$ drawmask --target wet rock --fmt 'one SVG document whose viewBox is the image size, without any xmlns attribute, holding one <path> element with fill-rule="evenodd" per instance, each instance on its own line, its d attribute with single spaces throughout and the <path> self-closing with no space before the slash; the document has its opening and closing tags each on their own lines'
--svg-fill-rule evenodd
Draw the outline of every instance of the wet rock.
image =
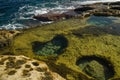
<svg viewBox="0 0 120 80">
<path fill-rule="evenodd" d="M 116 10 L 108 9 L 101 9 L 103 10 L 98 10 L 94 12 L 93 11 L 93 15 L 98 16 L 120 16 L 120 11 Z"/>
<path fill-rule="evenodd" d="M 114 3 L 98 3 L 86 5 L 82 5 L 82 6 L 75 8 L 77 9 L 69 10 L 66 12 L 61 13 L 49 12 L 45 14 L 39 15 L 34 15 L 33 18 L 34 18 L 41 21 L 46 21 L 44 22 L 49 21 L 55 21 L 63 19 L 68 19 L 74 17 L 81 17 L 79 18 L 89 17 L 90 15 L 103 16 L 120 16 L 120 12 L 116 10 L 120 10 L 119 3 L 120 5 L 120 2 L 114 2 L 116 3 L 112 2 Z"/>
<path fill-rule="evenodd" d="M 74 10 L 75 12 L 80 14 L 81 13 L 87 11 L 88 11 L 95 9 L 93 7 L 85 6 L 86 7 L 82 6 L 84 7 L 77 8 Z"/>
<path fill-rule="evenodd" d="M 77 63 L 77 64 L 83 72 L 84 72 L 88 75 L 94 78 L 96 79 L 94 80 L 108 80 L 109 78 L 113 77 L 114 73 L 114 71 L 113 67 L 110 62 L 107 61 L 101 58 L 93 56 L 88 56 L 90 57 L 86 56 L 88 57 L 84 57 L 78 60 Z"/>
<path fill-rule="evenodd" d="M 111 7 L 110 9 L 120 10 L 120 6 L 116 6 L 118 7 Z"/>
<path fill-rule="evenodd" d="M 35 15 L 32 17 L 36 19 L 44 22 L 49 21 L 55 21 L 63 19 L 61 20 L 66 19 L 68 19 L 74 17 L 76 13 L 72 10 L 69 11 L 64 13 L 57 13 L 51 12 L 53 13 L 48 13 L 40 15 Z"/>
<path fill-rule="evenodd" d="M 84 67 L 83 71 L 89 75 L 97 79 L 98 80 L 105 80 L 104 68 L 101 64 L 94 60 L 92 61 Z"/>
</svg>

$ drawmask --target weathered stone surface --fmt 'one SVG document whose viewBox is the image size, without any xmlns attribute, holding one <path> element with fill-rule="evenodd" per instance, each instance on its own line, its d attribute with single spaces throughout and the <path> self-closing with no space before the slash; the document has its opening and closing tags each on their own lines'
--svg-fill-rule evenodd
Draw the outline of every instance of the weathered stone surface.
<svg viewBox="0 0 120 80">
<path fill-rule="evenodd" d="M 60 76 L 60 75 L 49 70 L 48 66 L 44 62 L 31 59 L 24 56 L 9 56 L 5 55 L 7 56 L 0 56 L 0 62 L 2 62 L 5 64 L 0 64 L 0 80 L 66 80 Z M 17 67 L 19 66 L 19 68 L 15 68 Z"/>
<path fill-rule="evenodd" d="M 95 8 L 88 6 L 83 7 L 85 6 L 78 8 L 77 7 L 74 11 L 77 13 L 81 13 L 85 11 L 89 11 L 94 9 Z"/>
<path fill-rule="evenodd" d="M 75 14 L 76 15 L 73 11 L 68 11 L 70 12 L 62 13 L 48 13 L 40 15 L 34 15 L 33 18 L 34 18 L 41 21 L 55 21 L 59 20 L 63 19 L 61 20 L 66 19 L 72 18 Z"/>
<path fill-rule="evenodd" d="M 98 3 L 86 5 L 83 5 L 77 8 L 72 10 L 68 10 L 67 12 L 62 13 L 58 13 L 50 12 L 45 14 L 39 15 L 35 15 L 32 17 L 41 21 L 55 21 L 63 19 L 68 19 L 74 17 L 81 17 L 79 18 L 89 17 L 90 15 L 101 16 L 120 16 L 120 10 L 119 12 L 120 8 L 119 6 L 120 2 L 114 2 L 116 3 L 112 2 L 114 3 Z"/>
<path fill-rule="evenodd" d="M 16 30 L 10 31 L 4 30 L 0 30 L 0 48 L 6 47 L 6 46 L 10 45 L 11 41 L 16 35 L 21 33 L 21 32 Z"/>
</svg>

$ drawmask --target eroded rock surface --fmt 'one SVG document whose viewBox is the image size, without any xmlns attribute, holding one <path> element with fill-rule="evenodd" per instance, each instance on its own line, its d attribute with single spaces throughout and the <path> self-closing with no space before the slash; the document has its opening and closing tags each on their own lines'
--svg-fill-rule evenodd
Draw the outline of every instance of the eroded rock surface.
<svg viewBox="0 0 120 80">
<path fill-rule="evenodd" d="M 50 71 L 48 67 L 44 62 L 31 59 L 24 56 L 0 56 L 0 80 L 66 80 L 59 75 L 58 74 L 51 71 Z"/>
<path fill-rule="evenodd" d="M 16 30 L 10 31 L 4 30 L 0 30 L 0 48 L 2 48 L 7 46 L 11 44 L 11 40 L 18 34 L 21 32 Z"/>
<path fill-rule="evenodd" d="M 41 21 L 55 21 L 63 19 L 67 19 L 75 17 L 80 17 L 81 18 L 88 17 L 92 15 L 101 16 L 120 16 L 120 10 L 119 12 L 120 8 L 120 5 L 119 7 L 120 2 L 114 2 L 116 3 L 112 2 L 114 3 L 98 3 L 86 5 L 80 5 L 82 6 L 75 8 L 77 9 L 68 10 L 67 12 L 59 13 L 54 13 L 54 10 L 53 12 L 49 12 L 45 14 L 39 15 L 35 15 L 32 17 Z"/>
</svg>

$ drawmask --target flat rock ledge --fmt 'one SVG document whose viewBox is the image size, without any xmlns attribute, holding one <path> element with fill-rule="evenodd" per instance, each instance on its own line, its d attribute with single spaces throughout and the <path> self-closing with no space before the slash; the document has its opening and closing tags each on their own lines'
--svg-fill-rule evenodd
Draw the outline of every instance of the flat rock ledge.
<svg viewBox="0 0 120 80">
<path fill-rule="evenodd" d="M 120 2 L 119 0 L 119 2 L 115 2 L 109 3 L 110 2 L 102 3 L 98 3 L 86 5 L 79 5 L 81 6 L 74 9 L 66 11 L 68 12 L 58 13 L 54 13 L 54 10 L 53 12 L 49 12 L 41 15 L 42 14 L 38 15 L 40 14 L 37 15 L 34 15 L 33 18 L 34 18 L 41 21 L 45 22 L 50 21 L 55 21 L 68 19 L 73 18 L 83 18 L 88 17 L 92 15 L 99 16 L 115 16 L 120 17 L 120 5 L 119 7 Z"/>
<path fill-rule="evenodd" d="M 49 70 L 49 69 L 45 62 L 40 61 L 32 59 L 29 58 L 21 55 L 20 56 L 6 55 L 1 55 L 0 58 L 0 80 L 66 80 L 63 78 L 58 74 Z"/>
</svg>

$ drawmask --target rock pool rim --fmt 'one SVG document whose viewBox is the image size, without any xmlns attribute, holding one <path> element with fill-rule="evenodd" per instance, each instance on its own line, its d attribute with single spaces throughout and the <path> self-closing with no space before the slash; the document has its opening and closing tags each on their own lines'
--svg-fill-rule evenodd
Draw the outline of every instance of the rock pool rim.
<svg viewBox="0 0 120 80">
<path fill-rule="evenodd" d="M 105 80 L 108 80 L 111 79 L 112 77 L 114 77 L 114 74 L 115 74 L 114 66 L 112 65 L 112 63 L 108 60 L 103 57 L 100 56 L 95 56 L 94 54 L 93 56 L 83 56 L 79 58 L 76 61 L 76 65 L 79 66 L 79 65 L 88 61 L 88 62 L 91 62 L 93 60 L 97 61 L 99 63 L 102 65 L 108 68 L 109 72 L 110 72 L 110 75 L 109 76 L 108 75 L 106 76 L 106 74 L 105 74 Z M 87 74 L 88 76 L 91 76 Z M 85 73 L 86 74 L 86 73 Z M 92 77 L 92 76 L 91 77 Z"/>
</svg>

